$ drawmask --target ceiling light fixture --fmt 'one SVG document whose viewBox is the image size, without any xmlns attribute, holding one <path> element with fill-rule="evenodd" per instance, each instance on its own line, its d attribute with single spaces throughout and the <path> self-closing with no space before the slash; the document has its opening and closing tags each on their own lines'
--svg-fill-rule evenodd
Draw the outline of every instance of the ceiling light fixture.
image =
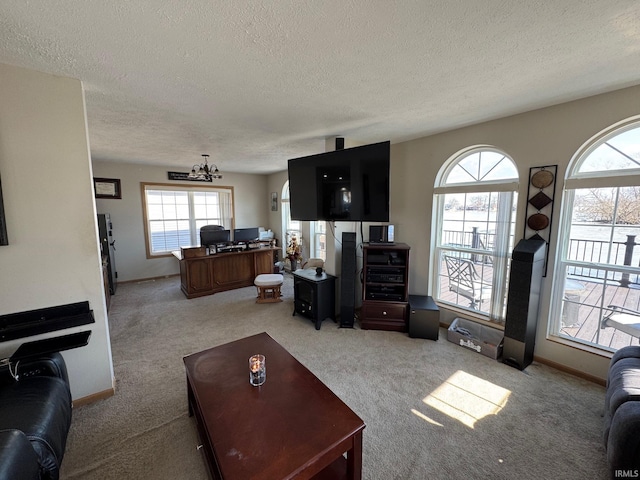
<svg viewBox="0 0 640 480">
<path fill-rule="evenodd" d="M 223 175 L 219 172 L 218 167 L 213 163 L 210 167 L 208 164 L 208 154 L 202 154 L 202 157 L 204 157 L 204 162 L 199 165 L 194 165 L 191 172 L 189 176 L 190 179 L 203 180 L 209 181 L 212 179 L 222 179 Z"/>
</svg>

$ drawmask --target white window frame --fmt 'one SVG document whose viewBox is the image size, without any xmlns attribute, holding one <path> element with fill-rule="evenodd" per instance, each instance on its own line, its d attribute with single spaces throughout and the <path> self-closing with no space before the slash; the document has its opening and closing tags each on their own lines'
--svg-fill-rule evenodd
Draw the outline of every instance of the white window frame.
<svg viewBox="0 0 640 480">
<path fill-rule="evenodd" d="M 433 238 L 430 275 L 432 288 L 431 293 L 438 303 L 445 305 L 453 311 L 460 311 L 477 319 L 503 325 L 505 316 L 510 254 L 514 241 L 515 213 L 517 205 L 518 177 L 516 164 L 506 153 L 494 147 L 484 145 L 480 145 L 461 150 L 446 161 L 436 178 L 433 207 L 434 213 L 432 226 Z M 446 194 L 491 194 L 497 196 L 499 200 L 498 210 L 496 214 L 496 231 L 493 236 L 494 240 L 492 245 L 484 245 L 471 246 L 463 244 L 459 246 L 443 243 L 443 233 L 445 217 L 445 198 Z M 487 300 L 488 306 L 473 307 L 465 304 L 466 299 L 459 298 L 454 301 L 441 298 L 443 275 L 448 278 L 443 255 L 449 251 L 454 256 L 464 258 L 490 258 L 492 263 L 493 279 L 491 286 L 491 297 Z M 513 174 L 510 178 L 487 180 L 479 179 L 475 181 L 456 183 L 447 183 L 448 176 L 456 166 L 469 157 L 483 152 L 498 154 L 510 163 Z"/>
<path fill-rule="evenodd" d="M 576 190 L 629 187 L 640 187 L 640 167 L 612 170 L 581 172 L 581 168 L 591 154 L 606 142 L 630 130 L 640 128 L 640 115 L 618 123 L 602 131 L 591 138 L 575 153 L 568 165 L 563 191 L 558 232 L 558 243 L 555 258 L 555 264 L 547 329 L 547 338 L 564 343 L 585 351 L 594 352 L 607 356 L 616 351 L 613 347 L 599 343 L 601 339 L 600 332 L 596 332 L 596 343 L 570 334 L 563 324 L 563 315 L 572 308 L 579 309 L 584 305 L 595 312 L 601 322 L 603 317 L 611 312 L 603 295 L 598 304 L 594 305 L 586 299 L 575 301 L 566 294 L 569 289 L 566 284 L 572 269 L 589 269 L 595 271 L 607 272 L 608 277 L 616 274 L 639 275 L 640 265 L 625 266 L 608 262 L 578 261 L 570 259 L 570 234 L 573 224 L 573 214 Z M 607 279 L 603 284 L 603 289 L 608 284 L 612 286 L 615 282 Z M 611 236 L 608 249 L 612 248 L 613 240 Z M 637 339 L 631 339 L 632 344 L 638 344 Z M 613 230 L 616 224 L 606 225 Z"/>
<path fill-rule="evenodd" d="M 289 181 L 286 181 L 283 187 L 281 196 L 282 226 L 282 258 L 286 260 L 287 256 L 286 250 L 291 238 L 295 236 L 299 244 L 302 246 L 302 227 L 300 221 L 291 219 L 290 206 Z"/>
<path fill-rule="evenodd" d="M 151 183 L 141 182 L 141 189 L 146 253 L 147 259 L 166 257 L 171 255 L 172 250 L 153 251 L 151 233 L 151 222 L 153 221 L 150 217 L 147 192 L 153 191 L 176 192 L 186 192 L 188 196 L 188 218 L 182 219 L 182 221 L 187 221 L 189 226 L 189 235 L 188 246 L 186 241 L 180 242 L 179 247 L 200 246 L 199 230 L 198 226 L 204 219 L 208 223 L 224 225 L 226 229 L 234 230 L 234 189 L 230 186 L 209 186 L 199 185 L 196 187 L 181 185 L 158 183 Z M 195 213 L 194 198 L 195 194 L 201 192 L 218 192 L 228 196 L 230 204 L 220 207 L 215 217 L 207 218 L 196 218 Z M 169 221 L 175 219 L 166 219 Z"/>
<path fill-rule="evenodd" d="M 310 236 L 312 240 L 310 243 L 310 258 L 321 258 L 322 260 L 326 260 L 326 235 L 327 221 L 315 221 L 310 223 Z"/>
</svg>

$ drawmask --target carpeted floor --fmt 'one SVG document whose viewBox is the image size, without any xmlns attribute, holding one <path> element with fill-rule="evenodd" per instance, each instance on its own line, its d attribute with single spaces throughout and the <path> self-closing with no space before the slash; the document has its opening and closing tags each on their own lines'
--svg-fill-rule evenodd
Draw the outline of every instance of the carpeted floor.
<svg viewBox="0 0 640 480">
<path fill-rule="evenodd" d="M 256 304 L 253 286 L 188 301 L 180 291 L 178 277 L 118 286 L 109 315 L 117 393 L 113 397 L 75 409 L 61 475 L 62 480 L 186 479 L 203 480 L 208 478 L 200 451 L 193 419 L 187 416 L 185 377 L 182 356 L 265 330 L 326 384 L 365 421 L 363 463 L 364 480 L 415 479 L 608 479 L 605 454 L 601 439 L 604 388 L 534 362 L 523 372 L 446 341 L 446 330 L 441 329 L 439 341 L 412 339 L 402 333 L 340 328 L 327 320 L 317 332 L 310 320 L 293 315 L 293 288 L 290 274 L 285 276 L 282 304 Z"/>
</svg>

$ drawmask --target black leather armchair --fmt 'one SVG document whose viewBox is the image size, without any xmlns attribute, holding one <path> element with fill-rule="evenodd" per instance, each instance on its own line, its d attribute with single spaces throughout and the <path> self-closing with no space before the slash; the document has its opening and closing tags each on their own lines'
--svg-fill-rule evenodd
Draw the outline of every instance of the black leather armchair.
<svg viewBox="0 0 640 480">
<path fill-rule="evenodd" d="M 65 362 L 59 352 L 19 362 L 13 366 L 13 373 L 8 368 L 0 374 L 0 480 L 58 480 L 60 467 L 66 446 L 66 441 L 71 422 L 72 403 Z"/>
</svg>

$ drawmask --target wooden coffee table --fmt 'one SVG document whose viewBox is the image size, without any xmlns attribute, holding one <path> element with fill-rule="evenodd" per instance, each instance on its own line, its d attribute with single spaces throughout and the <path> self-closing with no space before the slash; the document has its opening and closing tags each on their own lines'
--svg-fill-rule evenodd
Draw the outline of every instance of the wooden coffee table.
<svg viewBox="0 0 640 480">
<path fill-rule="evenodd" d="M 185 357 L 189 414 L 194 416 L 207 465 L 213 478 L 229 480 L 270 479 L 322 479 L 327 478 L 362 479 L 362 434 L 365 423 L 323 383 L 265 332 L 197 353 Z M 266 356 L 266 381 L 262 386 L 254 387 L 249 382 L 248 358 L 257 352 Z"/>
</svg>

